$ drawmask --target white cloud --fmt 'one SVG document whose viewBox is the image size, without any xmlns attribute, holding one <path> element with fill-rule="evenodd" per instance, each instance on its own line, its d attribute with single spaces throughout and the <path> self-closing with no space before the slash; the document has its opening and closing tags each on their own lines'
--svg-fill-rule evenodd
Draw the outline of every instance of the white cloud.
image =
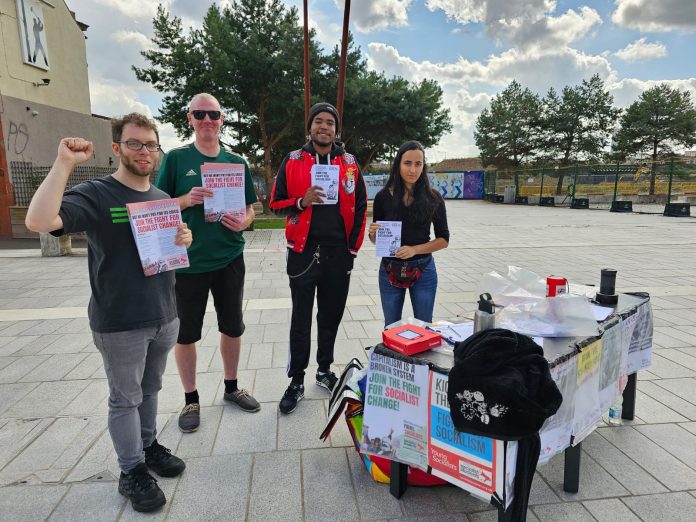
<svg viewBox="0 0 696 522">
<path fill-rule="evenodd" d="M 350 21 L 354 26 L 357 31 L 365 33 L 378 30 L 394 27 L 403 27 L 408 25 L 408 10 L 413 0 L 354 0 L 351 5 Z M 335 0 L 335 4 L 343 11 L 344 1 Z"/>
<path fill-rule="evenodd" d="M 153 119 L 152 109 L 146 104 L 140 101 L 137 89 L 122 83 L 100 81 L 102 80 L 90 80 L 90 92 L 92 103 L 92 113 L 110 117 L 117 117 L 132 112 L 138 112 Z M 161 145 L 165 151 L 180 146 L 182 142 L 177 136 L 174 127 L 168 123 L 157 122 Z"/>
<path fill-rule="evenodd" d="M 134 44 L 140 50 L 151 49 L 153 46 L 151 39 L 146 35 L 140 32 L 136 31 L 119 30 L 111 34 L 110 38 L 115 41 L 122 44 Z"/>
<path fill-rule="evenodd" d="M 665 45 L 659 42 L 651 43 L 646 41 L 646 37 L 643 37 L 620 50 L 615 52 L 614 55 L 619 58 L 626 61 L 633 62 L 643 60 L 649 60 L 667 56 L 667 49 Z"/>
<path fill-rule="evenodd" d="M 181 146 L 183 143 L 181 139 L 177 136 L 174 128 L 172 124 L 168 123 L 163 123 L 157 122 L 158 129 L 160 137 L 160 143 L 162 147 L 165 152 L 177 147 Z"/>
<path fill-rule="evenodd" d="M 316 12 L 310 11 L 308 14 L 308 23 L 310 28 L 316 30 L 316 38 L 325 51 L 329 51 L 339 44 L 340 46 L 340 41 L 342 32 L 342 28 L 338 23 L 331 21 L 321 10 Z M 303 26 L 302 18 L 302 14 L 300 11 L 300 25 Z"/>
<path fill-rule="evenodd" d="M 503 42 L 521 47 L 548 47 L 566 45 L 587 35 L 594 26 L 602 23 L 601 17 L 596 10 L 583 6 L 576 11 L 570 9 L 559 16 L 551 16 L 556 8 L 556 2 L 549 0 L 427 0 L 426 5 L 432 12 L 440 8 L 451 19 L 461 24 L 476 23 L 483 23 L 488 34 L 499 42 Z"/>
<path fill-rule="evenodd" d="M 414 60 L 410 57 L 401 55 L 397 49 L 386 44 L 373 42 L 367 46 L 368 67 L 383 72 L 388 76 L 399 75 L 413 82 L 428 78 L 438 81 L 443 90 L 443 106 L 450 109 L 453 128 L 429 154 L 429 160 L 441 159 L 445 153 L 450 157 L 474 156 L 478 154 L 473 137 L 475 122 L 481 110 L 489 105 L 492 96 L 514 79 L 538 93 L 543 95 L 552 86 L 559 89 L 566 85 L 575 85 L 597 73 L 607 81 L 615 81 L 616 75 L 606 57 L 589 55 L 567 47 L 561 47 L 545 49 L 532 48 L 524 50 L 511 49 L 497 55 L 490 56 L 484 61 L 470 61 L 460 57 L 456 62 L 449 63 Z"/>
<path fill-rule="evenodd" d="M 612 21 L 616 24 L 626 28 L 639 30 L 645 32 L 676 31 L 674 30 L 689 31 L 696 31 L 696 2 L 692 0 L 615 0 L 616 9 L 612 15 Z"/>
<path fill-rule="evenodd" d="M 138 93 L 135 87 L 118 82 L 111 82 L 100 79 L 90 79 L 90 95 L 92 103 L 92 112 L 98 114 L 111 117 L 133 112 L 139 112 L 149 117 L 153 117 L 150 107 L 138 100 Z"/>
<path fill-rule="evenodd" d="M 475 121 L 482 109 L 489 106 L 492 95 L 468 90 L 464 88 L 454 89 L 445 85 L 444 106 L 449 108 L 453 126 L 452 132 L 442 138 L 438 145 L 427 151 L 428 162 L 437 161 L 446 158 L 478 156 L 479 152 L 475 144 L 473 135 L 475 128 Z M 663 81 L 651 80 L 647 81 L 630 78 L 619 80 L 607 80 L 606 87 L 614 97 L 614 102 L 617 107 L 624 108 L 636 101 L 642 92 L 659 84 L 667 84 L 671 87 L 691 92 L 692 99 L 696 100 L 696 78 Z"/>
<path fill-rule="evenodd" d="M 691 94 L 692 100 L 696 100 L 696 77 L 691 78 L 672 80 L 642 80 L 634 78 L 627 78 L 607 83 L 607 87 L 613 96 L 615 105 L 619 107 L 624 108 L 636 101 L 642 92 L 661 84 L 667 84 L 672 88 L 689 91 Z"/>
<path fill-rule="evenodd" d="M 545 25 L 546 35 L 541 34 L 539 40 L 545 45 L 566 45 L 578 40 L 587 35 L 594 26 L 602 23 L 602 20 L 598 12 L 586 6 L 582 6 L 579 11 L 568 10 L 567 12 L 557 17 L 546 17 L 541 25 Z M 533 41 L 533 35 L 530 35 L 529 40 Z"/>
<path fill-rule="evenodd" d="M 443 10 L 448 17 L 462 24 L 483 22 L 487 25 L 498 22 L 506 23 L 522 17 L 537 18 L 541 17 L 544 13 L 551 12 L 555 9 L 556 4 L 555 0 L 426 0 L 426 7 L 432 11 L 439 9 Z"/>
<path fill-rule="evenodd" d="M 153 1 L 131 0 L 97 0 L 96 3 L 108 7 L 112 8 L 129 17 L 134 19 L 138 18 L 143 19 L 143 18 L 150 19 L 156 15 L 157 7 L 160 2 L 164 7 L 168 9 L 171 3 L 171 0 L 161 0 L 157 2 Z"/>
<path fill-rule="evenodd" d="M 543 93 L 551 86 L 561 87 L 565 85 L 573 85 L 598 73 L 602 79 L 613 78 L 615 74 L 606 58 L 601 56 L 588 55 L 574 49 L 565 47 L 559 48 L 524 50 L 510 49 L 498 55 L 491 55 L 486 62 L 470 61 L 460 57 L 458 61 L 453 63 L 435 63 L 428 61 L 417 62 L 409 57 L 402 56 L 396 48 L 382 43 L 370 43 L 368 47 L 368 65 L 373 69 L 384 72 L 389 76 L 398 75 L 412 81 L 424 78 L 432 78 L 444 85 L 450 84 L 459 86 L 477 84 L 497 88 L 506 85 L 514 79 L 536 91 Z"/>
</svg>

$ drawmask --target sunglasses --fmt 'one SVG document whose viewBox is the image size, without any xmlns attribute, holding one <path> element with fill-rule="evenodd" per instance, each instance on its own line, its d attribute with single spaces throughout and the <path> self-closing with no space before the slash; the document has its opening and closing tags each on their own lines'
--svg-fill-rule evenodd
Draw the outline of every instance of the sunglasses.
<svg viewBox="0 0 696 522">
<path fill-rule="evenodd" d="M 203 120 L 207 114 L 210 120 L 216 121 L 220 119 L 221 115 L 221 111 L 211 110 L 192 110 L 191 113 L 196 120 Z"/>
</svg>

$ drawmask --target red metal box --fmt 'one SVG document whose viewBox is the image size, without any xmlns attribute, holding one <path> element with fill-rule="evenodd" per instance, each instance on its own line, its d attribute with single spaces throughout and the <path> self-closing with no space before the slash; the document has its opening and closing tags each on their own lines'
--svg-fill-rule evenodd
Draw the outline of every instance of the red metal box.
<svg viewBox="0 0 696 522">
<path fill-rule="evenodd" d="M 411 355 L 428 350 L 435 347 L 441 346 L 441 338 L 439 334 L 421 327 L 407 324 L 383 331 L 382 335 L 384 344 L 388 347 L 400 353 L 407 355 Z"/>
</svg>

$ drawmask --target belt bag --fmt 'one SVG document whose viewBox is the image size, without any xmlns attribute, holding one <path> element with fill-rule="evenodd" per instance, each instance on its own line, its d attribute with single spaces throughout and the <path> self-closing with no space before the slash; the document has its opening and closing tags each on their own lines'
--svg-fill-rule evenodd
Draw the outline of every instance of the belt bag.
<svg viewBox="0 0 696 522">
<path fill-rule="evenodd" d="M 405 264 L 400 264 L 392 262 L 385 262 L 384 267 L 390 284 L 395 287 L 400 288 L 409 288 L 418 281 L 422 274 L 422 270 L 420 266 L 409 266 Z"/>
</svg>

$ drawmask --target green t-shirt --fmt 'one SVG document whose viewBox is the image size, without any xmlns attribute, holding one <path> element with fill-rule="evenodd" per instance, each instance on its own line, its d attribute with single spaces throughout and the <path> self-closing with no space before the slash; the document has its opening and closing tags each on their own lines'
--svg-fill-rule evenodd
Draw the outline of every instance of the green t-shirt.
<svg viewBox="0 0 696 522">
<path fill-rule="evenodd" d="M 188 251 L 190 267 L 177 270 L 182 273 L 202 273 L 214 271 L 223 268 L 242 253 L 245 241 L 241 233 L 231 231 L 218 222 L 204 222 L 204 204 L 199 204 L 182 211 L 183 220 L 187 223 L 193 234 L 193 242 Z M 247 205 L 255 203 L 257 199 L 249 166 L 243 158 L 230 152 L 222 147 L 217 157 L 210 157 L 203 154 L 192 143 L 169 151 L 165 156 L 159 172 L 156 186 L 174 198 L 188 193 L 193 187 L 202 186 L 200 168 L 203 163 L 230 163 L 243 164 L 245 168 L 245 193 Z"/>
</svg>

